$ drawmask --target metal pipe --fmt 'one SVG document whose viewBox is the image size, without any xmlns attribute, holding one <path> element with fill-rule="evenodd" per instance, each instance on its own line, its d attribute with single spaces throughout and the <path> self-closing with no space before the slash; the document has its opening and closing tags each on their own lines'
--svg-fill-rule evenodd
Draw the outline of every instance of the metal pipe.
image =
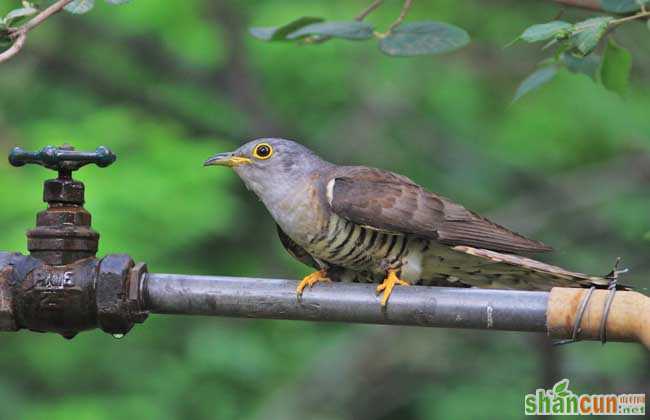
<svg viewBox="0 0 650 420">
<path fill-rule="evenodd" d="M 373 285 L 352 283 L 322 283 L 306 290 L 301 300 L 297 300 L 295 289 L 297 282 L 292 280 L 178 275 L 172 274 L 148 274 L 144 279 L 142 296 L 145 309 L 152 313 L 167 314 L 208 315 L 238 317 L 408 325 L 436 327 L 486 329 L 518 331 L 546 332 L 546 315 L 549 293 L 545 292 L 414 286 L 410 287 L 397 287 L 393 292 L 386 308 L 382 310 Z"/>
</svg>

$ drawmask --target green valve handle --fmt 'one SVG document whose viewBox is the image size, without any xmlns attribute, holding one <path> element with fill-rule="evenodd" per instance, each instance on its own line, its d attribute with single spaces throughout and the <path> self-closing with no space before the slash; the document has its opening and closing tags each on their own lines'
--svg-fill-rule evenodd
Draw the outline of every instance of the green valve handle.
<svg viewBox="0 0 650 420">
<path fill-rule="evenodd" d="M 70 172 L 75 171 L 88 164 L 95 164 L 100 167 L 107 167 L 116 161 L 116 155 L 107 148 L 103 146 L 98 147 L 94 152 L 89 152 L 75 151 L 74 148 L 68 145 L 64 145 L 60 147 L 48 146 L 37 152 L 29 152 L 19 147 L 15 147 L 9 154 L 9 161 L 12 166 L 19 167 L 28 164 L 37 164 L 50 169 L 69 174 Z"/>
</svg>

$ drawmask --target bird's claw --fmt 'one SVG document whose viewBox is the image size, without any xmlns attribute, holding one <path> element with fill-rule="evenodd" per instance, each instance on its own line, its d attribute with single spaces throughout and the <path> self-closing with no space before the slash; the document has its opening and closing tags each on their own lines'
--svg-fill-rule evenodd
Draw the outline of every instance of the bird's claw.
<svg viewBox="0 0 650 420">
<path fill-rule="evenodd" d="M 302 296 L 303 292 L 306 287 L 312 288 L 316 283 L 321 282 L 332 282 L 327 276 L 326 270 L 320 270 L 310 274 L 302 279 L 296 289 L 296 293 L 299 300 Z"/>
<path fill-rule="evenodd" d="M 387 272 L 387 276 L 382 283 L 377 286 L 376 291 L 377 294 L 384 292 L 381 301 L 381 306 L 385 307 L 392 292 L 393 288 L 397 285 L 406 286 L 410 286 L 410 283 L 399 278 L 397 274 L 397 270 L 389 269 Z"/>
</svg>

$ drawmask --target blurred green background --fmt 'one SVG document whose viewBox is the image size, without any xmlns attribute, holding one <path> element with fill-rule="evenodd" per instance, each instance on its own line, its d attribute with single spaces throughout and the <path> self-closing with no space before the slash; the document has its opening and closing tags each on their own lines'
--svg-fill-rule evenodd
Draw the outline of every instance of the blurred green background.
<svg viewBox="0 0 650 420">
<path fill-rule="evenodd" d="M 624 280 L 644 289 L 650 280 L 650 47 L 646 25 L 627 25 L 615 37 L 634 53 L 633 90 L 624 100 L 594 84 L 587 76 L 566 74 L 513 105 L 508 105 L 517 85 L 543 57 L 537 46 L 503 47 L 529 25 L 553 19 L 559 9 L 551 1 L 416 1 L 409 20 L 444 20 L 466 28 L 474 40 L 470 46 L 451 55 L 400 59 L 382 55 L 373 42 L 332 41 L 315 47 L 264 43 L 247 35 L 248 26 L 280 25 L 300 16 L 321 16 L 330 20 L 349 20 L 368 4 L 364 1 L 283 1 L 135 0 L 117 8 L 101 2 L 86 16 L 57 15 L 31 33 L 24 52 L 0 67 L 0 150 L 5 154 L 15 145 L 33 149 L 68 142 L 83 150 L 108 145 L 120 156 L 110 169 L 84 168 L 77 177 L 87 185 L 87 206 L 101 235 L 100 254 L 127 252 L 157 272 L 300 278 L 310 270 L 289 258 L 276 239 L 274 225 L 262 206 L 227 169 L 202 169 L 202 161 L 215 152 L 230 150 L 253 137 L 278 136 L 297 139 L 334 162 L 375 166 L 397 171 L 510 227 L 557 247 L 547 260 L 579 271 L 606 274 L 618 255 L 632 271 Z M 581 343 L 553 349 L 545 337 L 526 334 L 170 316 L 153 316 L 120 341 L 100 332 L 83 333 L 70 342 L 55 335 L 24 332 L 0 335 L 0 419 L 340 419 L 521 418 L 524 394 L 567 377 L 574 392 L 650 392 L 650 357 L 639 345 Z M 38 167 L 12 168 L 0 158 L 0 249 L 26 252 L 24 234 L 43 205 L 41 182 L 52 174 Z M 398 15 L 401 2 L 391 0 L 368 19 L 384 28 Z M 1 14 L 17 6 L 17 1 L 3 0 Z M 590 14 L 568 10 L 565 20 Z"/>
</svg>

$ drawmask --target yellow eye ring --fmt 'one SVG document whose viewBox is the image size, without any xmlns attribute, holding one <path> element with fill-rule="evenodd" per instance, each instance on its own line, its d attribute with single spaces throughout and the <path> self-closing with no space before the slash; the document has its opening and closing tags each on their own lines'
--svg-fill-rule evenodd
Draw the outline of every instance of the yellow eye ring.
<svg viewBox="0 0 650 420">
<path fill-rule="evenodd" d="M 266 143 L 260 143 L 254 147 L 253 156 L 258 159 L 263 160 L 269 159 L 273 154 L 273 149 L 270 144 Z"/>
</svg>

